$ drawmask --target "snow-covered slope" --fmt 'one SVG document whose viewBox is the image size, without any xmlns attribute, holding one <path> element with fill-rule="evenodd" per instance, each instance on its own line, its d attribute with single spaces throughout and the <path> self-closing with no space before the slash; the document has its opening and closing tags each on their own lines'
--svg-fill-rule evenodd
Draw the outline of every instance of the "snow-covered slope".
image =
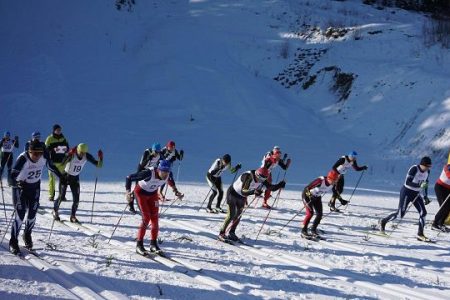
<svg viewBox="0 0 450 300">
<path fill-rule="evenodd" d="M 86 141 L 93 150 L 103 148 L 107 161 L 101 175 L 105 179 L 120 179 L 134 169 L 143 150 L 154 142 L 174 139 L 186 153 L 181 180 L 200 181 L 214 157 L 228 152 L 246 168 L 256 168 L 263 153 L 276 144 L 293 157 L 289 182 L 304 182 L 327 171 L 337 157 L 355 148 L 361 155 L 360 162 L 372 165 L 373 183 L 388 175 L 393 181 L 403 176 L 404 168 L 425 153 L 441 159 L 448 149 L 448 92 L 445 84 L 449 71 L 441 67 L 447 63 L 449 54 L 436 48 L 426 49 L 421 45 L 420 26 L 423 17 L 398 10 L 378 10 L 355 1 L 193 1 L 186 2 L 140 1 L 130 10 L 117 10 L 108 2 L 97 3 L 48 1 L 1 3 L 1 14 L 0 97 L 2 112 L 0 127 L 19 135 L 24 142 L 35 129 L 47 135 L 54 123 L 60 123 L 71 145 Z M 297 59 L 305 49 L 315 52 L 326 48 L 326 53 L 318 55 L 307 76 L 313 75 L 322 68 L 333 66 L 357 75 L 348 100 L 339 102 L 330 90 L 331 72 L 320 72 L 316 83 L 305 91 L 298 85 L 286 90 L 274 78 Z M 354 41 L 351 30 L 343 39 L 326 39 L 316 32 L 305 39 L 306 25 L 326 28 L 327 24 L 355 27 L 361 39 Z M 92 172 L 88 170 L 84 175 L 92 178 Z M 310 60 L 304 56 L 300 64 Z"/>
</svg>

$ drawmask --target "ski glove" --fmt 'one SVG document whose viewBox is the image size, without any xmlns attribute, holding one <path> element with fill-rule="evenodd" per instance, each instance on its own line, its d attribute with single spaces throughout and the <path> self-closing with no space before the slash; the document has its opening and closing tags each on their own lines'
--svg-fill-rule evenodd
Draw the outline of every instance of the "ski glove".
<svg viewBox="0 0 450 300">
<path fill-rule="evenodd" d="M 235 166 L 235 170 L 238 171 L 240 168 L 241 170 L 241 164 L 240 163 Z"/>
<path fill-rule="evenodd" d="M 263 192 L 262 190 L 256 189 L 255 188 L 254 193 L 256 196 L 260 196 Z"/>
<path fill-rule="evenodd" d="M 126 199 L 128 203 L 129 203 L 133 202 L 134 198 L 134 193 L 130 191 L 126 191 Z"/>
<path fill-rule="evenodd" d="M 432 201 L 426 196 L 424 196 L 424 199 L 423 197 L 425 205 L 427 205 Z"/>
<path fill-rule="evenodd" d="M 17 136 L 15 136 L 14 141 L 15 139 L 15 144 L 18 144 L 19 142 L 19 137 Z"/>
<path fill-rule="evenodd" d="M 426 182 L 422 182 L 420 186 L 420 188 L 425 189 L 429 188 L 428 187 L 428 183 Z"/>
<path fill-rule="evenodd" d="M 286 169 L 289 168 L 291 161 L 290 157 L 289 159 L 287 159 L 286 165 Z"/>
<path fill-rule="evenodd" d="M 103 154 L 102 150 L 98 150 L 98 154 L 97 152 L 99 160 L 103 161 Z"/>
<path fill-rule="evenodd" d="M 97 164 L 97 168 L 102 168 L 103 164 L 103 161 L 101 160 L 99 160 Z"/>
<path fill-rule="evenodd" d="M 285 188 L 286 184 L 286 183 L 283 179 L 279 184 L 280 188 Z"/>
<path fill-rule="evenodd" d="M 183 150 L 180 150 L 179 155 L 179 159 L 180 161 L 183 160 L 184 152 Z"/>
<path fill-rule="evenodd" d="M 364 170 L 364 171 L 368 169 L 368 166 L 364 166 L 363 165 L 362 170 Z"/>
</svg>

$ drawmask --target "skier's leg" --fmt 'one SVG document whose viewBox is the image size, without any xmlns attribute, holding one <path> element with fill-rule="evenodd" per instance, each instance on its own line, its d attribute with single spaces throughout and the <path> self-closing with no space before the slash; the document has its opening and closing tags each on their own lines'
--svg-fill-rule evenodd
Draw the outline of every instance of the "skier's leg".
<svg viewBox="0 0 450 300">
<path fill-rule="evenodd" d="M 80 192 L 80 188 L 79 177 L 77 176 L 71 178 L 70 186 L 72 194 L 73 200 L 73 202 L 71 212 L 71 217 L 75 217 L 76 215 L 77 209 L 79 205 Z"/>
<path fill-rule="evenodd" d="M 50 201 L 54 201 L 55 195 L 55 175 L 50 171 L 48 171 L 49 180 L 48 184 L 49 190 L 49 199 Z"/>
<path fill-rule="evenodd" d="M 147 227 L 150 221 L 150 205 L 148 199 L 148 198 L 141 194 L 141 192 L 135 190 L 135 193 L 138 205 L 141 211 L 142 217 L 142 221 L 138 230 L 137 235 L 137 239 L 138 241 L 142 241 L 145 235 Z"/>
<path fill-rule="evenodd" d="M 230 234 L 235 235 L 235 231 L 239 223 L 242 216 L 243 209 L 245 204 L 245 198 L 241 199 L 237 199 L 236 204 L 236 211 L 230 230 Z"/>
<path fill-rule="evenodd" d="M 270 189 L 266 189 L 264 194 L 264 198 L 263 205 L 261 206 L 268 208 L 270 207 L 268 203 L 267 202 L 271 195 L 271 191 Z M 267 182 L 270 184 L 272 184 L 272 175 L 273 174 L 269 173 L 269 178 L 268 176 Z"/>
<path fill-rule="evenodd" d="M 149 197 L 149 203 L 151 227 L 151 231 L 150 236 L 151 234 L 151 240 L 156 240 L 158 236 L 159 230 L 159 204 L 158 197 L 155 193 L 155 196 L 153 196 Z"/>
<path fill-rule="evenodd" d="M 322 218 L 323 213 L 323 209 L 321 197 L 317 197 L 319 198 L 315 198 L 315 200 L 313 204 L 313 208 L 316 214 L 315 218 L 312 225 L 311 230 L 312 232 L 316 232 L 316 230 Z"/>
<path fill-rule="evenodd" d="M 438 211 L 435 216 L 433 224 L 439 226 L 445 225 L 444 224 L 445 220 L 447 217 L 449 213 L 450 209 L 450 199 L 448 199 L 448 198 L 450 194 L 450 189 L 448 189 L 441 185 L 437 183 L 435 185 L 435 192 L 438 202 L 440 206 Z"/>
<path fill-rule="evenodd" d="M 305 217 L 303 221 L 303 226 L 302 231 L 303 233 L 307 233 L 308 226 L 312 217 L 314 214 L 314 212 L 312 208 L 312 202 L 314 201 L 314 197 L 305 197 L 307 198 L 303 199 L 303 203 L 305 207 L 306 213 Z"/>
<path fill-rule="evenodd" d="M 419 196 L 413 204 L 417 211 L 418 211 L 419 215 L 418 235 L 422 235 L 424 234 L 425 218 L 427 214 L 427 213 L 423 199 Z"/>
</svg>

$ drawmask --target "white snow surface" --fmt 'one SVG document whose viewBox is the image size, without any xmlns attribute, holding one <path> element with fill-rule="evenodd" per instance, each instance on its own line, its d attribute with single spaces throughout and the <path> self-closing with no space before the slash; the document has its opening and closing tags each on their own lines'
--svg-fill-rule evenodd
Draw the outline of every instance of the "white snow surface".
<svg viewBox="0 0 450 300">
<path fill-rule="evenodd" d="M 425 233 L 436 240 L 436 245 L 415 241 L 418 214 L 412 209 L 389 239 L 364 232 L 397 207 L 399 190 L 408 168 L 424 155 L 432 156 L 433 164 L 429 192 L 448 157 L 450 132 L 449 51 L 438 46 L 424 47 L 422 28 L 427 16 L 392 8 L 379 10 L 355 0 L 340 1 L 274 0 L 137 1 L 130 11 L 114 9 L 114 1 L 27 1 L 0 1 L 0 132 L 8 130 L 20 137 L 21 149 L 32 131 L 39 130 L 45 138 L 55 123 L 61 124 L 71 146 L 85 141 L 93 155 L 100 147 L 106 155 L 103 169 L 95 169 L 88 163 L 81 175 L 81 199 L 78 217 L 90 229 L 55 223 L 51 239 L 53 249 L 46 247 L 52 222 L 45 178 L 42 183 L 41 204 L 33 237 L 41 258 L 18 259 L 6 251 L 9 234 L 4 214 L 0 212 L 0 235 L 7 234 L 0 248 L 0 299 L 45 299 L 49 298 L 86 299 L 228 299 L 234 297 L 257 299 L 448 299 L 450 281 L 449 236 L 426 229 Z M 252 205 L 245 213 L 237 232 L 249 246 L 234 247 L 215 240 L 225 216 L 198 211 L 208 192 L 204 177 L 213 160 L 225 153 L 231 153 L 234 164 L 240 162 L 245 170 L 258 168 L 262 155 L 277 144 L 293 159 L 286 177 L 288 184 L 257 241 L 256 236 L 268 211 Z M 185 200 L 172 206 L 160 219 L 161 247 L 174 258 L 184 261 L 189 267 L 163 260 L 159 262 L 134 254 L 134 238 L 141 218 L 126 211 L 111 241 L 107 242 L 124 209 L 124 178 L 133 172 L 144 149 L 157 141 L 165 144 L 168 139 L 176 140 L 177 148 L 185 151 L 185 160 L 174 164 L 174 173 L 180 190 L 186 194 Z M 370 165 L 344 214 L 327 214 L 320 226 L 328 241 L 313 242 L 300 239 L 300 222 L 304 216 L 303 210 L 280 234 L 276 232 L 302 209 L 300 190 L 316 177 L 325 174 L 339 157 L 352 150 L 359 152 L 358 163 Z M 331 89 L 333 73 L 319 70 L 332 67 L 357 75 L 347 100 L 341 102 Z M 304 91 L 301 81 L 287 89 L 273 79 L 285 70 L 297 71 L 312 62 L 306 76 L 317 75 L 316 82 Z M 344 198 L 349 198 L 360 174 L 352 171 L 346 175 Z M 323 33 L 329 25 L 349 29 L 345 36 L 335 39 L 326 38 Z M 95 176 L 99 178 L 92 225 L 90 219 Z M 8 220 L 12 212 L 10 189 L 5 188 L 4 195 Z M 438 206 L 436 200 L 427 206 L 429 221 L 434 217 Z M 62 204 L 62 219 L 67 220 L 71 203 L 68 191 L 69 201 Z M 223 179 L 225 191 L 232 178 L 227 172 Z M 323 200 L 325 215 L 328 211 L 327 195 Z"/>
<path fill-rule="evenodd" d="M 268 211 L 260 208 L 261 200 L 255 209 L 254 201 L 245 212 L 236 233 L 249 245 L 242 248 L 218 242 L 216 238 L 225 215 L 207 213 L 200 207 L 209 189 L 204 185 L 181 185 L 180 190 L 186 193 L 185 199 L 172 205 L 160 218 L 160 230 L 161 248 L 174 258 L 183 260 L 199 271 L 180 266 L 167 266 L 134 253 L 135 238 L 141 215 L 133 215 L 126 210 L 110 243 L 107 242 L 125 207 L 122 183 L 99 183 L 96 192 L 93 222 L 90 222 L 94 183 L 83 182 L 78 218 L 88 229 L 55 222 L 50 242 L 49 233 L 52 223 L 51 211 L 52 203 L 43 198 L 33 234 L 35 248 L 48 266 L 15 257 L 0 247 L 0 299 L 55 298 L 139 299 L 228 299 L 234 296 L 249 299 L 446 299 L 450 288 L 449 237 L 426 229 L 426 234 L 436 240 L 437 244 L 427 244 L 415 240 L 418 216 L 416 212 L 410 211 L 397 229 L 387 238 L 365 233 L 381 218 L 397 208 L 397 195 L 391 191 L 356 190 L 351 203 L 344 213 L 326 215 L 329 209 L 324 209 L 325 216 L 319 228 L 325 231 L 326 241 L 315 242 L 300 239 L 300 222 L 304 216 L 303 211 L 279 233 L 283 226 L 302 209 L 299 191 L 281 191 L 277 208 L 272 210 L 259 238 L 254 240 Z M 62 220 L 68 220 L 72 201 L 62 202 L 60 213 Z M 438 208 L 435 202 L 426 207 L 432 216 Z M 344 196 L 348 197 L 353 188 L 350 184 Z M 145 246 L 149 247 L 149 230 L 145 238 Z M 170 201 L 161 205 L 160 212 L 170 205 Z M 1 218 L 2 236 L 6 222 Z M 8 217 L 11 213 L 11 205 L 7 205 Z M 6 197 L 10 198 L 10 191 L 5 191 Z M 49 241 L 55 249 L 47 248 Z M 174 197 L 169 189 L 168 198 Z M 47 190 L 43 182 L 43 194 Z"/>
</svg>

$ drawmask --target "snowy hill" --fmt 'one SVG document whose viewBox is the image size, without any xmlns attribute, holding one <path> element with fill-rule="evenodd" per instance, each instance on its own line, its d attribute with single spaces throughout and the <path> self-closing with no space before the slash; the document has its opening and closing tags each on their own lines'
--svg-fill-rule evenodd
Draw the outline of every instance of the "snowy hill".
<svg viewBox="0 0 450 300">
<path fill-rule="evenodd" d="M 0 88 L 0 98 L 5 118 L 0 118 L 0 127 L 19 135 L 23 141 L 36 129 L 47 135 L 53 123 L 60 123 L 71 145 L 86 141 L 93 149 L 103 148 L 107 159 L 102 178 L 118 180 L 134 169 L 143 150 L 155 141 L 165 142 L 173 138 L 186 153 L 181 179 L 191 181 L 203 180 L 205 170 L 214 158 L 226 152 L 249 168 L 257 166 L 263 153 L 276 143 L 294 158 L 290 182 L 304 182 L 326 171 L 336 158 L 352 149 L 357 150 L 376 174 L 374 182 L 383 174 L 398 179 L 404 168 L 425 153 L 442 160 L 448 149 L 448 71 L 442 67 L 448 62 L 448 51 L 422 46 L 420 32 L 422 16 L 396 9 L 377 10 L 358 1 L 279 1 L 273 2 L 245 1 L 194 1 L 188 2 L 140 1 L 129 11 L 116 9 L 109 3 L 64 3 L 57 1 L 46 1 L 38 3 L 30 2 L 3 4 L 0 33 L 4 46 L 1 50 L 0 72 L 3 84 Z M 333 71 L 322 71 L 330 66 L 356 75 L 349 97 L 341 102 L 331 91 Z M 286 90 L 275 78 L 289 66 L 307 65 L 304 81 Z M 350 29 L 344 37 L 328 39 L 322 35 L 328 25 L 338 25 Z M 317 76 L 317 81 L 304 91 L 300 86 L 312 76 Z M 298 61 L 301 54 L 309 50 L 320 54 Z"/>
<path fill-rule="evenodd" d="M 428 245 L 415 240 L 417 213 L 410 212 L 398 228 L 389 228 L 390 238 L 379 237 L 369 232 L 379 219 L 398 208 L 398 192 L 408 167 L 423 155 L 431 155 L 434 163 L 430 182 L 434 182 L 450 150 L 450 125 L 449 51 L 437 45 L 424 46 L 423 27 L 429 20 L 425 15 L 393 8 L 378 9 L 359 0 L 335 1 L 280 0 L 152 1 L 136 0 L 137 4 L 116 9 L 113 1 L 44 1 L 0 1 L 0 132 L 7 130 L 20 137 L 22 146 L 33 131 L 39 130 L 45 138 L 54 123 L 60 123 L 70 144 L 87 143 L 92 154 L 101 147 L 105 154 L 105 166 L 99 171 L 87 165 L 81 176 L 81 199 L 78 216 L 84 226 L 56 222 L 49 244 L 51 202 L 47 202 L 47 182 L 42 182 L 41 206 L 33 236 L 40 258 L 30 256 L 22 260 L 6 252 L 9 231 L 0 249 L 0 299 L 46 298 L 91 299 L 229 299 L 235 296 L 246 299 L 445 299 L 450 287 L 449 236 L 425 230 L 437 243 Z M 233 246 L 215 241 L 224 216 L 198 211 L 209 190 L 203 179 L 213 159 L 230 152 L 234 163 L 242 162 L 244 170 L 258 167 L 263 154 L 277 144 L 294 159 L 287 173 L 288 190 L 281 192 L 281 203 L 272 213 L 258 240 L 254 240 L 268 211 L 250 207 L 246 212 L 237 232 L 249 245 Z M 184 202 L 173 205 L 161 219 L 161 245 L 174 260 L 142 258 L 134 253 L 134 238 L 141 216 L 124 212 L 124 177 L 135 170 L 143 150 L 156 141 L 163 143 L 175 139 L 178 149 L 185 150 L 185 158 L 174 170 L 179 176 L 179 189 L 187 194 Z M 354 149 L 359 153 L 358 162 L 370 165 L 345 214 L 328 214 L 328 194 L 324 199 L 325 217 L 320 226 L 328 241 L 312 242 L 301 239 L 299 225 L 304 216 L 300 199 L 300 188 L 315 177 L 326 173 L 338 157 Z M 361 173 L 348 172 L 344 197 L 348 199 Z M 94 218 L 90 221 L 95 175 L 99 175 Z M 7 218 L 12 215 L 11 191 L 4 189 Z M 70 200 L 61 205 L 61 219 L 68 220 Z M 427 206 L 429 221 L 437 211 L 436 200 Z M 0 211 L 0 235 L 4 235 L 7 222 Z M 233 177 L 228 172 L 224 176 L 225 189 Z M 111 241 L 107 242 L 120 218 L 121 222 Z M 288 227 L 282 227 L 298 213 Z M 164 211 L 171 203 L 162 203 Z"/>
</svg>

